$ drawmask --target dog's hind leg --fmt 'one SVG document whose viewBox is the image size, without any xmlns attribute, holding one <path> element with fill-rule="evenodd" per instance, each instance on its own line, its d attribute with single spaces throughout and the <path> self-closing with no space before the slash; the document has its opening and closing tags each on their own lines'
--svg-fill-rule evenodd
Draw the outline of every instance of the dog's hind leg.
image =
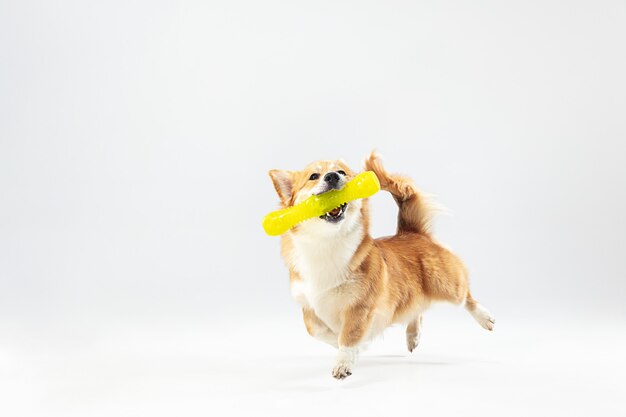
<svg viewBox="0 0 626 417">
<path fill-rule="evenodd" d="M 420 338 L 421 333 L 422 319 L 421 313 L 417 318 L 408 324 L 406 331 L 406 341 L 408 350 L 411 352 L 418 346 Z"/>
<path fill-rule="evenodd" d="M 495 319 L 489 311 L 475 300 L 473 299 L 471 295 L 468 290 L 467 296 L 465 302 L 465 307 L 475 320 L 484 328 L 490 331 L 494 330 Z"/>
</svg>

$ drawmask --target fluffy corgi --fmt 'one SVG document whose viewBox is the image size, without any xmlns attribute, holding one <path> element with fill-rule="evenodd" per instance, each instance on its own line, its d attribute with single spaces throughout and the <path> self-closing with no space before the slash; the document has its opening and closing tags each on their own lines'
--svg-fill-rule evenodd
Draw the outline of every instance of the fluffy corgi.
<svg viewBox="0 0 626 417">
<path fill-rule="evenodd" d="M 291 294 L 302 307 L 304 323 L 310 335 L 337 348 L 338 352 L 332 375 L 339 380 L 351 375 L 360 348 L 390 325 L 400 323 L 406 325 L 406 341 L 408 350 L 413 351 L 418 345 L 423 312 L 435 301 L 444 301 L 464 306 L 479 324 L 487 330 L 493 330 L 495 321 L 492 315 L 472 297 L 469 290 L 467 270 L 460 259 L 433 239 L 431 235 L 430 224 L 434 211 L 409 178 L 389 174 L 384 168 L 379 155 L 373 153 L 365 160 L 365 169 L 375 172 L 383 189 L 391 194 L 398 206 L 397 232 L 394 236 L 374 239 L 369 234 L 368 199 L 352 201 L 319 217 L 301 223 L 281 236 L 281 254 L 289 270 Z M 311 196 L 341 188 L 356 174 L 342 160 L 330 161 L 313 162 L 300 171 L 271 170 L 269 173 L 283 207 L 293 206 Z"/>
</svg>

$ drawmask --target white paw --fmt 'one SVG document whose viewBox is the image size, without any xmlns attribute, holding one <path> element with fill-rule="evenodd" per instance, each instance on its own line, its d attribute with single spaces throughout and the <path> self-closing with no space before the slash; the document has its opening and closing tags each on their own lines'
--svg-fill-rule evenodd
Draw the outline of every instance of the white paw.
<svg viewBox="0 0 626 417">
<path fill-rule="evenodd" d="M 420 334 L 414 335 L 408 335 L 407 333 L 407 339 L 406 337 L 407 343 L 407 347 L 409 351 L 410 352 L 411 352 L 418 346 L 420 339 Z"/>
<path fill-rule="evenodd" d="M 494 330 L 495 319 L 487 309 L 480 305 L 477 305 L 474 311 L 471 312 L 472 315 L 479 324 L 484 328 L 490 331 Z"/>
<path fill-rule="evenodd" d="M 335 366 L 332 371 L 332 374 L 334 378 L 339 379 L 343 379 L 351 375 L 352 373 L 351 368 L 351 364 L 347 361 L 339 361 Z"/>
<path fill-rule="evenodd" d="M 352 373 L 351 369 L 356 361 L 359 351 L 358 347 L 341 347 L 339 350 L 336 364 L 332 371 L 333 377 L 337 379 L 343 379 L 351 375 Z"/>
</svg>

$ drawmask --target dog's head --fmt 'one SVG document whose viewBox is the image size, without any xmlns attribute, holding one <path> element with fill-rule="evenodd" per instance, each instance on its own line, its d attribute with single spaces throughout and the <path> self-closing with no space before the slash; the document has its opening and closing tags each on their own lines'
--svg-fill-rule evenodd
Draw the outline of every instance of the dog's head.
<svg viewBox="0 0 626 417">
<path fill-rule="evenodd" d="M 350 169 L 343 160 L 321 160 L 310 164 L 300 171 L 270 170 L 269 174 L 283 206 L 289 207 L 299 203 L 314 195 L 318 195 L 336 189 L 342 189 L 349 180 L 353 178 L 356 173 Z M 298 233 L 329 234 L 354 230 L 361 222 L 363 200 L 355 200 L 316 218 L 301 223 L 297 228 Z"/>
</svg>

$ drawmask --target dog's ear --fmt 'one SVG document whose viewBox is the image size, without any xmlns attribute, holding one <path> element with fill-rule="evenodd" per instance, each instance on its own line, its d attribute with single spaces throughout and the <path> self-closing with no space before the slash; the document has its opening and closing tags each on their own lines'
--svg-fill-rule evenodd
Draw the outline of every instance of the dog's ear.
<svg viewBox="0 0 626 417">
<path fill-rule="evenodd" d="M 293 192 L 293 184 L 294 174 L 292 171 L 278 170 L 270 170 L 269 175 L 273 182 L 274 186 L 281 201 L 285 204 L 292 198 Z"/>
</svg>

